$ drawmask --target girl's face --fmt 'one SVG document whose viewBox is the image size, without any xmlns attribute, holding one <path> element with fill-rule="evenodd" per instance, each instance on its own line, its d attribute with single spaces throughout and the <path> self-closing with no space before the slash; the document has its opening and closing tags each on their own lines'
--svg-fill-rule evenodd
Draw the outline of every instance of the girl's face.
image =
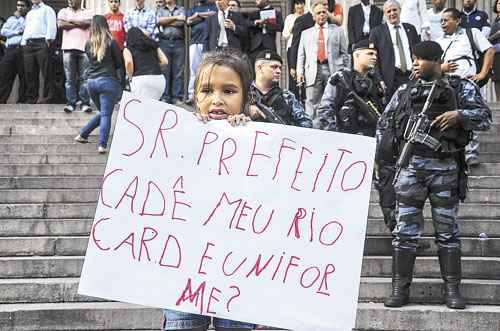
<svg viewBox="0 0 500 331">
<path fill-rule="evenodd" d="M 235 115 L 241 113 L 243 108 L 243 85 L 237 72 L 230 68 L 225 66 L 215 65 L 207 65 L 199 71 L 200 78 L 195 97 L 198 110 L 202 115 L 207 115 L 210 119 L 217 120 L 222 120 L 226 119 L 231 115 Z"/>
</svg>

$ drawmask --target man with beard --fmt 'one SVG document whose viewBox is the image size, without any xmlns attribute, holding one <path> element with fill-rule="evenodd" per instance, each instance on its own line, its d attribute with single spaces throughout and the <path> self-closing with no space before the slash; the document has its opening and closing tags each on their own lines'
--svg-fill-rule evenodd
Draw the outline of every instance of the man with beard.
<svg viewBox="0 0 500 331">
<path fill-rule="evenodd" d="M 384 304 L 388 307 L 400 307 L 409 303 L 409 293 L 418 246 L 424 223 L 423 212 L 425 201 L 429 199 L 431 208 L 441 273 L 444 283 L 444 297 L 447 307 L 455 309 L 465 309 L 466 303 L 459 291 L 461 279 L 461 250 L 457 216 L 459 200 L 464 201 L 467 184 L 464 150 L 471 130 L 488 130 L 492 123 L 490 110 L 483 100 L 476 85 L 469 81 L 456 77 L 443 78 L 441 71 L 441 59 L 443 51 L 437 42 L 426 41 L 416 45 L 413 50 L 415 58 L 413 67 L 419 79 L 402 85 L 395 93 L 385 110 L 377 125 L 377 154 L 385 154 L 394 155 L 398 158 L 395 179 L 395 189 L 397 200 L 397 223 L 393 232 L 392 283 L 392 292 Z"/>
<path fill-rule="evenodd" d="M 252 120 L 304 127 L 312 128 L 312 120 L 305 111 L 303 107 L 292 92 L 280 88 L 279 84 L 281 76 L 282 60 L 280 56 L 274 52 L 270 51 L 263 51 L 257 55 L 255 63 L 255 79 L 250 88 L 250 105 L 247 110 Z"/>
</svg>

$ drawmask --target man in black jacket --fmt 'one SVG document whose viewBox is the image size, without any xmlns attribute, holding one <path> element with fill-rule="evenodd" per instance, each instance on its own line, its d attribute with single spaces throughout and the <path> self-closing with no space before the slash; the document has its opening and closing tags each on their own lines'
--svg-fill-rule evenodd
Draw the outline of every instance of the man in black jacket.
<svg viewBox="0 0 500 331">
<path fill-rule="evenodd" d="M 348 29 L 347 27 L 349 43 L 348 47 L 350 52 L 352 51 L 352 45 L 364 39 L 368 39 L 371 30 L 382 23 L 383 15 L 383 11 L 376 6 L 371 4 L 369 0 L 362 0 L 359 4 L 350 7 L 348 13 Z"/>
<path fill-rule="evenodd" d="M 421 41 L 414 26 L 407 23 L 400 23 L 400 16 L 401 8 L 399 2 L 395 0 L 389 0 L 384 3 L 383 11 L 387 22 L 374 28 L 370 33 L 369 38 L 370 42 L 373 42 L 378 50 L 378 66 L 383 80 L 387 89 L 386 95 L 388 100 L 399 86 L 407 82 L 409 78 L 412 66 L 412 47 Z"/>
<path fill-rule="evenodd" d="M 242 39 L 247 33 L 246 25 L 241 15 L 234 11 L 230 11 L 228 6 L 229 0 L 217 0 L 216 3 L 218 10 L 217 14 L 207 18 L 208 39 L 205 49 L 209 51 L 219 48 L 231 47 L 240 50 L 242 49 Z"/>
<path fill-rule="evenodd" d="M 256 0 L 257 10 L 248 14 L 250 41 L 250 56 L 253 60 L 258 53 L 264 50 L 270 50 L 276 52 L 276 33 L 283 31 L 284 24 L 281 12 L 272 7 L 269 3 L 269 0 Z"/>
</svg>

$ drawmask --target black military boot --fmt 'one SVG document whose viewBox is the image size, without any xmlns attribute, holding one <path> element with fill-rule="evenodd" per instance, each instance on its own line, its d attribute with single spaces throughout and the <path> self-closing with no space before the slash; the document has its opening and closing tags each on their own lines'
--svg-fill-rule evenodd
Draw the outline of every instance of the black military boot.
<svg viewBox="0 0 500 331">
<path fill-rule="evenodd" d="M 455 309 L 465 309 L 466 305 L 465 299 L 460 295 L 459 287 L 461 280 L 461 255 L 460 248 L 440 248 L 438 251 L 441 273 L 444 282 L 444 297 L 447 307 Z"/>
<path fill-rule="evenodd" d="M 410 250 L 401 248 L 393 247 L 392 272 L 392 294 L 385 300 L 384 305 L 387 307 L 401 307 L 409 302 L 409 291 L 412 279 L 416 254 Z"/>
</svg>

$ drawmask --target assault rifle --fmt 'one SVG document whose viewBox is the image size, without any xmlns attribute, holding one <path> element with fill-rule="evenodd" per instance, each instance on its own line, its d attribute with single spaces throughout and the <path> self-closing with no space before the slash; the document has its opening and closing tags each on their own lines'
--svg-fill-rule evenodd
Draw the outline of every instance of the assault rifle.
<svg viewBox="0 0 500 331">
<path fill-rule="evenodd" d="M 256 105 L 259 109 L 264 115 L 267 122 L 278 124 L 286 124 L 274 111 L 272 108 L 263 104 L 260 98 L 256 97 L 251 93 L 249 105 Z"/>
<path fill-rule="evenodd" d="M 348 84 L 345 77 L 343 73 L 339 73 L 340 79 L 339 81 L 343 84 L 345 89 L 350 90 L 349 95 L 351 95 L 357 110 L 364 116 L 367 121 L 369 125 L 376 125 L 381 115 L 381 113 L 377 108 L 375 104 L 370 100 L 366 100 L 366 101 L 362 98 L 354 91 L 353 87 Z"/>
<path fill-rule="evenodd" d="M 416 115 L 411 116 L 408 121 L 402 138 L 406 141 L 403 147 L 395 166 L 395 174 L 393 182 L 394 186 L 397 182 L 398 178 L 402 169 L 408 165 L 415 144 L 418 143 L 422 144 L 430 148 L 434 151 L 437 151 L 441 146 L 441 142 L 428 134 L 431 128 L 431 122 L 426 113 L 430 107 L 435 97 L 435 93 L 437 85 L 436 81 L 434 81 L 421 112 Z"/>
</svg>

